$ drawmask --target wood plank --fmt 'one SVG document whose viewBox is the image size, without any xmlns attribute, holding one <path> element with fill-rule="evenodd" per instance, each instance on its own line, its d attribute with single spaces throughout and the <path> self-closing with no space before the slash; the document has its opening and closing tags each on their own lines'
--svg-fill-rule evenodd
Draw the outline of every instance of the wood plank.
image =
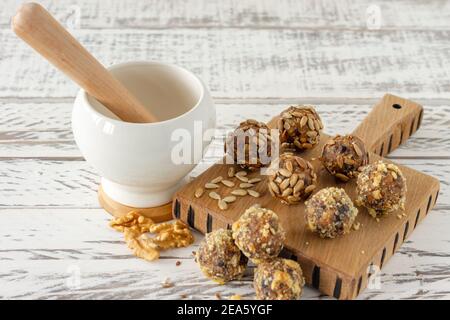
<svg viewBox="0 0 450 320">
<path fill-rule="evenodd" d="M 422 28 L 447 28 L 450 17 L 449 3 L 445 0 L 419 1 L 408 0 L 400 1 L 379 0 L 375 2 L 369 0 L 357 1 L 346 0 L 337 2 L 332 0 L 319 0 L 315 1 L 301 0 L 248 0 L 244 1 L 234 0 L 229 1 L 193 0 L 182 1 L 170 0 L 100 0 L 72 0 L 58 1 L 42 0 L 41 3 L 67 25 L 73 26 L 76 17 L 79 17 L 79 23 L 74 25 L 83 28 L 181 28 L 219 27 L 272 28 L 367 28 L 367 7 L 375 4 L 380 8 L 382 20 L 381 28 L 385 29 L 398 28 Z M 8 21 L 12 12 L 17 8 L 22 1 L 12 0 L 3 0 L 3 7 L 12 10 L 1 10 L 0 15 L 0 21 Z"/>
<path fill-rule="evenodd" d="M 32 299 L 43 298 L 87 298 L 110 299 L 114 298 L 157 299 L 179 299 L 181 294 L 187 294 L 189 298 L 214 299 L 215 293 L 221 293 L 224 298 L 236 293 L 243 294 L 245 298 L 253 298 L 254 293 L 251 283 L 252 268 L 250 268 L 242 282 L 234 282 L 225 286 L 219 286 L 204 278 L 195 264 L 191 252 L 196 249 L 203 236 L 196 234 L 196 243 L 189 248 L 170 251 L 163 254 L 163 258 L 157 262 L 149 263 L 131 256 L 122 239 L 122 235 L 110 229 L 107 225 L 108 215 L 101 210 L 35 209 L 13 210 L 9 209 L 0 211 L 1 216 L 9 222 L 0 226 L 0 237 L 2 241 L 0 252 L 0 280 L 4 285 L 0 287 L 0 297 Z M 381 287 L 367 290 L 359 299 L 428 298 L 448 298 L 447 286 L 450 275 L 448 268 L 450 261 L 449 249 L 450 237 L 446 226 L 450 225 L 450 211 L 441 209 L 433 212 L 417 229 L 392 259 L 388 262 L 380 275 Z M 319 292 L 307 287 L 303 299 L 319 298 Z M 159 284 L 169 277 L 175 284 L 174 288 L 164 289 Z M 79 287 L 70 286 L 77 283 L 73 278 L 78 271 L 81 277 Z M 175 266 L 176 261 L 182 261 L 180 266 Z"/>
<path fill-rule="evenodd" d="M 450 57 L 447 53 L 450 49 L 450 31 L 414 30 L 375 31 L 329 30 L 295 30 L 279 29 L 275 30 L 221 29 L 115 30 L 111 31 L 76 29 L 74 34 L 104 65 L 133 60 L 161 60 L 185 66 L 205 81 L 215 98 L 309 98 L 314 97 L 331 98 L 378 98 L 388 92 L 411 99 L 421 98 L 448 99 L 450 95 L 450 69 L 443 67 L 450 63 Z M 1 30 L 0 37 L 3 49 L 0 53 L 0 74 L 10 75 L 0 79 L 0 98 L 11 97 L 73 97 L 77 90 L 76 86 L 15 37 L 10 30 Z"/>
<path fill-rule="evenodd" d="M 0 102 L 0 158 L 21 158 L 40 157 L 57 159 L 76 158 L 81 160 L 82 156 L 73 140 L 70 124 L 72 102 L 50 102 L 36 103 L 30 102 L 18 103 Z M 434 106 L 425 106 L 425 111 L 421 127 L 405 144 L 391 154 L 391 158 L 431 157 L 440 158 L 450 158 L 450 107 L 445 105 L 438 105 Z M 222 144 L 220 138 L 224 137 L 225 131 L 231 130 L 242 121 L 249 118 L 254 118 L 260 121 L 268 121 L 272 116 L 281 112 L 289 104 L 272 104 L 264 105 L 264 112 L 261 112 L 261 104 L 226 104 L 220 103 L 216 105 L 217 119 L 217 128 L 216 137 L 212 146 L 219 157 L 221 156 Z M 354 123 L 360 123 L 373 106 L 366 104 L 356 104 L 350 103 L 345 105 L 335 104 L 321 104 L 316 107 L 325 124 L 326 132 L 330 134 L 345 133 L 351 132 L 354 128 Z M 301 98 L 296 103 L 302 103 Z"/>
<path fill-rule="evenodd" d="M 93 208 L 99 208 L 96 191 L 100 179 L 93 168 L 84 161 L 41 160 L 37 159 L 15 159 L 0 161 L 0 208 L 9 208 L 18 207 L 22 208 L 43 207 Z M 447 178 L 450 174 L 450 160 L 422 159 L 398 159 L 396 162 L 435 177 L 441 181 L 441 189 L 437 206 L 450 208 L 450 186 Z M 210 165 L 205 165 L 194 171 L 192 175 L 197 176 Z"/>
</svg>

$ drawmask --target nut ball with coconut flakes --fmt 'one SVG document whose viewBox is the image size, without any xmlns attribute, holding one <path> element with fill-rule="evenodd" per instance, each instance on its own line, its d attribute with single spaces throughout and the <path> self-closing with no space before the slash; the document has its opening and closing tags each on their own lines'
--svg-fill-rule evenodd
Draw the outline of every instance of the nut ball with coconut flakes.
<svg viewBox="0 0 450 320">
<path fill-rule="evenodd" d="M 196 254 L 196 258 L 201 270 L 206 277 L 211 279 L 218 283 L 223 284 L 232 280 L 239 279 L 244 274 L 248 260 L 234 243 L 231 230 L 219 229 L 207 234 L 201 243 Z"/>
<path fill-rule="evenodd" d="M 366 207 L 371 216 L 376 217 L 387 214 L 400 209 L 404 209 L 406 198 L 406 180 L 400 169 L 392 163 L 388 163 L 381 161 L 365 166 L 358 176 L 357 183 L 357 189 L 358 197 L 355 204 Z"/>
<path fill-rule="evenodd" d="M 263 261 L 276 258 L 282 249 L 286 236 L 283 228 L 276 213 L 268 209 L 260 207 L 259 205 L 254 205 L 245 211 L 240 217 L 232 226 L 232 234 L 236 244 L 244 254 L 253 262 L 257 264 Z"/>
</svg>

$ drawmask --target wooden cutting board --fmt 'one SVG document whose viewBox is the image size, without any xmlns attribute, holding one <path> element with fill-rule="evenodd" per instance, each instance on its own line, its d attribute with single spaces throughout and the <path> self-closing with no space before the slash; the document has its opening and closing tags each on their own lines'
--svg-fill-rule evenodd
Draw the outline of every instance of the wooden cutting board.
<svg viewBox="0 0 450 320">
<path fill-rule="evenodd" d="M 322 239 L 305 228 L 304 203 L 288 207 L 271 196 L 266 187 L 266 178 L 254 188 L 262 194 L 261 198 L 246 197 L 240 198 L 229 206 L 228 210 L 222 212 L 217 206 L 217 201 L 210 199 L 206 192 L 199 200 L 193 196 L 194 190 L 218 176 L 226 177 L 230 165 L 216 164 L 177 192 L 173 201 L 173 215 L 189 224 L 193 228 L 205 233 L 221 228 L 228 228 L 250 206 L 257 203 L 274 211 L 279 215 L 281 222 L 288 234 L 283 255 L 297 260 L 301 264 L 307 284 L 318 289 L 325 294 L 340 299 L 353 299 L 367 286 L 370 276 L 383 267 L 387 261 L 435 205 L 439 191 L 439 180 L 404 166 L 399 166 L 406 178 L 407 186 L 406 217 L 399 218 L 396 212 L 382 218 L 378 222 L 369 215 L 366 209 L 359 207 L 358 221 L 363 226 L 349 234 L 335 239 Z M 371 163 L 376 161 L 396 148 L 413 134 L 420 125 L 424 109 L 414 102 L 391 95 L 385 95 L 353 133 L 365 141 Z M 355 180 L 345 183 L 338 182 L 325 171 L 318 160 L 310 160 L 319 156 L 328 136 L 323 134 L 318 146 L 311 150 L 297 154 L 311 161 L 318 176 L 318 190 L 324 187 L 337 186 L 344 188 L 354 201 L 356 196 Z M 231 192 L 232 188 L 221 186 L 217 192 L 223 196 Z M 276 117 L 269 123 L 269 127 L 275 127 Z"/>
</svg>

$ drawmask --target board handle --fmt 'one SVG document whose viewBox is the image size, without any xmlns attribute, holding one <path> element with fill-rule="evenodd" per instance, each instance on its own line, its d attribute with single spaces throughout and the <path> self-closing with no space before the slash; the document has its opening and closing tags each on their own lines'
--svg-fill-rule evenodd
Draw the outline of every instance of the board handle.
<svg viewBox="0 0 450 320">
<path fill-rule="evenodd" d="M 389 94 L 386 94 L 378 104 L 376 104 L 368 115 L 358 127 L 354 130 L 353 134 L 359 137 L 365 142 L 367 151 L 383 156 L 387 155 L 408 139 L 420 126 L 423 114 L 423 107 L 416 103 L 406 99 Z"/>
</svg>

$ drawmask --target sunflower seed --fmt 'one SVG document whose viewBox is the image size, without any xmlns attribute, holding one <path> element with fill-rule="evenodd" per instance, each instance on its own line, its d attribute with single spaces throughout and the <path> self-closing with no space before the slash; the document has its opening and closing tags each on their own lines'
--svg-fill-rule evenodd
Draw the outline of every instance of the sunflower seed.
<svg viewBox="0 0 450 320">
<path fill-rule="evenodd" d="M 309 131 L 306 133 L 308 137 L 315 138 L 317 136 L 317 132 L 315 131 Z"/>
<path fill-rule="evenodd" d="M 247 176 L 247 172 L 245 171 L 240 171 L 235 174 L 237 176 Z"/>
<path fill-rule="evenodd" d="M 210 181 L 210 183 L 215 184 L 216 184 L 222 181 L 223 179 L 223 177 L 221 176 L 219 176 Z"/>
<path fill-rule="evenodd" d="M 363 154 L 362 150 L 361 150 L 357 144 L 353 142 L 352 144 L 355 151 L 358 156 L 361 157 Z"/>
<path fill-rule="evenodd" d="M 315 120 L 314 123 L 315 123 L 315 127 L 318 132 L 322 129 L 322 125 L 320 121 L 319 120 Z"/>
<path fill-rule="evenodd" d="M 200 198 L 203 194 L 204 193 L 204 189 L 200 187 L 196 189 L 194 195 L 196 198 Z"/>
<path fill-rule="evenodd" d="M 290 186 L 293 187 L 295 186 L 298 180 L 298 176 L 297 174 L 293 174 L 290 178 Z"/>
<path fill-rule="evenodd" d="M 293 118 L 292 117 L 292 115 L 290 113 L 286 112 L 282 114 L 282 118 L 287 119 Z"/>
<path fill-rule="evenodd" d="M 291 161 L 287 161 L 285 165 L 287 170 L 288 170 L 292 173 L 294 169 Z"/>
<path fill-rule="evenodd" d="M 249 180 L 248 178 L 244 176 L 240 176 L 236 175 L 235 177 L 242 182 L 248 182 Z"/>
<path fill-rule="evenodd" d="M 240 196 L 244 196 L 247 195 L 248 191 L 247 193 L 247 190 L 243 189 L 236 189 L 232 191 L 231 194 Z"/>
<path fill-rule="evenodd" d="M 260 197 L 260 193 L 254 190 L 250 189 L 249 188 L 248 193 L 249 195 L 256 198 Z"/>
<path fill-rule="evenodd" d="M 223 201 L 225 201 L 227 203 L 231 203 L 235 201 L 236 201 L 236 197 L 234 196 L 228 196 L 224 198 L 223 197 Z"/>
<path fill-rule="evenodd" d="M 270 188 L 272 189 L 275 194 L 280 194 L 280 192 L 279 188 L 275 182 L 271 181 L 269 183 Z"/>
<path fill-rule="evenodd" d="M 302 127 L 308 122 L 308 118 L 307 116 L 303 116 L 300 121 L 300 127 Z"/>
<path fill-rule="evenodd" d="M 312 118 L 308 118 L 308 126 L 311 130 L 315 130 L 314 120 Z"/>
<path fill-rule="evenodd" d="M 300 200 L 298 196 L 294 196 L 292 195 L 287 197 L 287 201 L 290 203 L 295 203 L 299 201 Z"/>
<path fill-rule="evenodd" d="M 349 177 L 348 177 L 345 175 L 340 173 L 336 173 L 335 176 L 339 179 L 345 182 L 349 181 L 350 180 Z"/>
<path fill-rule="evenodd" d="M 398 176 L 397 176 L 396 172 L 392 171 L 391 172 L 392 177 L 393 175 L 394 180 L 396 180 Z"/>
<path fill-rule="evenodd" d="M 235 171 L 234 167 L 229 167 L 228 172 L 228 177 L 230 177 L 230 178 L 234 177 L 235 173 Z"/>
<path fill-rule="evenodd" d="M 305 169 L 307 166 L 305 160 L 299 157 L 296 157 L 295 159 L 297 163 L 301 168 Z"/>
<path fill-rule="evenodd" d="M 340 155 L 338 155 L 336 159 L 337 165 L 340 167 L 338 168 L 343 168 L 344 163 L 343 160 L 342 156 Z"/>
<path fill-rule="evenodd" d="M 306 188 L 305 189 L 305 193 L 307 194 L 312 192 L 316 187 L 315 185 L 311 185 Z"/>
<path fill-rule="evenodd" d="M 293 189 L 294 194 L 298 192 L 303 189 L 304 185 L 304 181 L 303 180 L 299 180 L 296 184 Z"/>
<path fill-rule="evenodd" d="M 218 200 L 218 207 L 222 210 L 226 210 L 228 208 L 228 204 L 222 199 L 223 200 Z"/>
<path fill-rule="evenodd" d="M 278 172 L 282 175 L 286 177 L 290 177 L 292 174 L 293 173 L 288 170 L 284 168 L 280 168 Z"/>
<path fill-rule="evenodd" d="M 227 180 L 222 180 L 221 183 L 228 187 L 230 187 L 230 188 L 235 186 L 235 183 L 231 181 Z"/>
<path fill-rule="evenodd" d="M 262 179 L 260 178 L 253 178 L 249 180 L 248 179 L 248 183 L 252 183 L 252 184 L 260 182 Z"/>
<path fill-rule="evenodd" d="M 221 198 L 219 194 L 213 191 L 214 192 L 210 192 L 209 195 L 209 197 L 216 200 L 220 200 Z"/>
<path fill-rule="evenodd" d="M 254 185 L 250 183 L 241 183 L 239 186 L 240 188 L 245 189 L 251 188 L 255 186 Z"/>
<path fill-rule="evenodd" d="M 206 183 L 205 186 L 206 189 L 214 189 L 219 188 L 219 185 L 212 183 Z"/>
<path fill-rule="evenodd" d="M 288 188 L 284 190 L 281 195 L 282 197 L 286 197 L 292 194 L 293 190 L 292 188 Z"/>
<path fill-rule="evenodd" d="M 279 186 L 281 190 L 285 190 L 290 184 L 290 179 L 288 178 L 286 178 Z"/>
</svg>

